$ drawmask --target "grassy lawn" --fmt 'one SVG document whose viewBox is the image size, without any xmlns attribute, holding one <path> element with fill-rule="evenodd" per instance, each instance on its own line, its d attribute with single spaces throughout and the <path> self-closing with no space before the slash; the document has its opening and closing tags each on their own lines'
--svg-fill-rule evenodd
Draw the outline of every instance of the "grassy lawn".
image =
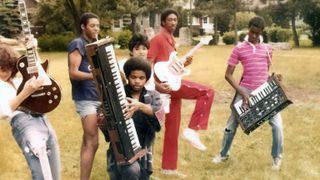
<svg viewBox="0 0 320 180">
<path fill-rule="evenodd" d="M 195 53 L 192 68 L 192 73 L 187 78 L 207 85 L 215 89 L 216 93 L 207 131 L 201 132 L 201 138 L 208 148 L 206 152 L 200 152 L 184 141 L 179 140 L 179 153 L 178 170 L 186 174 L 188 179 L 285 179 L 318 179 L 320 175 L 320 130 L 320 125 L 317 121 L 320 117 L 320 50 L 315 48 L 297 48 L 287 51 L 274 51 L 271 72 L 281 73 L 284 78 L 284 84 L 291 99 L 294 103 L 282 112 L 285 140 L 283 165 L 281 171 L 277 172 L 271 170 L 271 129 L 267 122 L 248 136 L 239 128 L 232 147 L 229 161 L 218 165 L 211 164 L 211 159 L 219 152 L 224 127 L 230 112 L 229 106 L 234 93 L 233 89 L 224 79 L 224 74 L 226 67 L 226 62 L 233 46 L 205 46 Z M 63 95 L 61 103 L 56 110 L 47 114 L 56 131 L 60 146 L 62 170 L 62 180 L 69 180 L 79 179 L 79 159 L 82 130 L 79 117 L 76 113 L 71 97 L 70 83 L 68 78 L 66 53 L 40 53 L 40 57 L 51 59 L 49 74 L 57 80 L 61 86 Z M 9 180 L 13 179 L 22 180 L 31 178 L 26 162 L 12 136 L 10 127 L 7 122 L 0 122 L 0 180 Z M 108 144 L 103 141 L 102 134 L 100 134 L 100 145 L 95 160 L 92 175 L 93 180 L 108 179 L 106 172 L 106 162 L 105 154 Z M 154 155 L 154 179 L 178 179 L 160 174 L 162 146 L 164 130 L 157 134 Z M 181 131 L 186 127 L 194 107 L 194 101 L 183 101 Z M 125 57 L 129 52 L 120 49 L 117 53 L 118 57 Z M 180 56 L 187 52 L 190 47 L 180 47 L 179 52 Z M 242 70 L 239 65 L 235 73 L 239 79 Z"/>
</svg>

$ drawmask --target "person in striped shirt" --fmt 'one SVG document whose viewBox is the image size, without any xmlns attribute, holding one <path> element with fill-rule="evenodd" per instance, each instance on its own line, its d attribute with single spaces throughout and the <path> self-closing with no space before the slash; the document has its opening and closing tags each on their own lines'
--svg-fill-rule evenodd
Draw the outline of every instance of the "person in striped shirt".
<svg viewBox="0 0 320 180">
<path fill-rule="evenodd" d="M 225 75 L 225 78 L 228 82 L 236 91 L 236 101 L 242 98 L 244 105 L 248 105 L 249 101 L 250 93 L 268 80 L 269 76 L 268 71 L 271 64 L 272 50 L 271 46 L 263 43 L 263 39 L 261 35 L 264 29 L 265 25 L 264 19 L 260 17 L 253 17 L 249 22 L 248 27 L 249 31 L 243 42 L 236 45 L 233 50 L 229 59 Z M 283 136 L 282 119 L 280 113 L 277 113 L 274 117 L 270 118 L 269 123 L 272 128 L 272 136 L 273 140 L 272 145 L 272 169 L 279 170 L 281 166 L 282 153 L 283 149 Z M 220 152 L 217 156 L 212 159 L 213 163 L 217 164 L 227 160 L 229 156 L 229 151 L 238 126 L 239 124 L 236 119 L 234 113 L 231 113 L 224 130 L 224 135 Z M 240 84 L 237 83 L 233 75 L 235 69 L 238 63 L 241 63 L 243 68 L 243 73 L 241 79 Z"/>
</svg>

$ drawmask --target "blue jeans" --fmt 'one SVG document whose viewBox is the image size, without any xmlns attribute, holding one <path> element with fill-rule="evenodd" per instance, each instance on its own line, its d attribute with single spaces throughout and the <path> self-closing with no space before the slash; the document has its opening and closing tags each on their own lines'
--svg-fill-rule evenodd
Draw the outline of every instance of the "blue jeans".
<svg viewBox="0 0 320 180">
<path fill-rule="evenodd" d="M 43 172 L 47 172 L 44 169 L 45 165 L 50 172 L 51 170 L 53 180 L 60 180 L 60 159 L 58 142 L 54 131 L 48 120 L 43 116 L 38 116 L 36 117 L 26 113 L 19 113 L 12 118 L 11 123 L 12 129 L 12 133 L 17 143 L 21 149 L 24 155 L 32 174 L 32 180 L 43 180 L 44 176 Z M 43 151 L 47 158 L 46 158 L 49 162 L 42 166 L 40 164 L 39 155 Z"/>
<path fill-rule="evenodd" d="M 283 150 L 283 134 L 282 119 L 280 113 L 277 113 L 276 115 L 269 119 L 269 124 L 271 125 L 272 129 L 272 147 L 271 154 L 273 158 L 279 157 L 281 158 Z M 235 114 L 232 112 L 227 122 L 224 132 L 224 136 L 222 142 L 222 147 L 220 151 L 220 155 L 223 156 L 227 156 L 233 140 L 237 130 L 239 124 L 235 117 Z M 236 101 L 240 100 L 242 97 L 238 94 L 237 93 L 236 100 Z M 242 89 L 249 93 L 252 91 L 242 87 Z"/>
<path fill-rule="evenodd" d="M 109 148 L 106 152 L 107 160 L 107 171 L 110 180 L 149 180 L 150 178 L 150 173 L 147 173 L 141 166 L 141 165 L 138 160 L 129 165 L 117 165 L 111 146 L 111 144 Z"/>
</svg>

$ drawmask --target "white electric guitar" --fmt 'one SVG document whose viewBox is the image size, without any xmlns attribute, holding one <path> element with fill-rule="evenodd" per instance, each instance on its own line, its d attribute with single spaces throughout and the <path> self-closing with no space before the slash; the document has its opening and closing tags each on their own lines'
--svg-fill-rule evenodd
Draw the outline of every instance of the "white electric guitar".
<svg viewBox="0 0 320 180">
<path fill-rule="evenodd" d="M 170 54 L 169 60 L 164 62 L 159 62 L 155 63 L 154 68 L 154 70 L 155 74 L 160 81 L 166 83 L 170 86 L 173 91 L 176 91 L 180 89 L 181 85 L 181 81 L 183 77 L 190 74 L 191 70 L 184 67 L 184 63 L 185 63 L 188 57 L 192 56 L 193 53 L 197 50 L 204 45 L 209 43 L 212 38 L 210 35 L 209 37 L 201 38 L 199 43 L 194 47 L 184 56 L 180 59 L 177 57 L 177 53 L 178 52 L 174 51 Z"/>
</svg>

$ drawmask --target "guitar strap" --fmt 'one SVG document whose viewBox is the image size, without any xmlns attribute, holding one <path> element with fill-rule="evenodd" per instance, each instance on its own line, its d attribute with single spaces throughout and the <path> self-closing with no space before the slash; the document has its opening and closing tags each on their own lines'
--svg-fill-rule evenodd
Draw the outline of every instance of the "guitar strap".
<svg viewBox="0 0 320 180">
<path fill-rule="evenodd" d="M 33 153 L 33 154 L 39 158 L 40 165 L 44 180 L 52 180 L 52 174 L 50 165 L 48 157 L 47 150 L 46 142 L 40 143 L 39 147 L 31 146 L 31 144 L 29 144 L 30 149 Z M 46 141 L 44 138 L 43 141 Z M 44 144 L 43 146 L 40 144 Z"/>
</svg>

